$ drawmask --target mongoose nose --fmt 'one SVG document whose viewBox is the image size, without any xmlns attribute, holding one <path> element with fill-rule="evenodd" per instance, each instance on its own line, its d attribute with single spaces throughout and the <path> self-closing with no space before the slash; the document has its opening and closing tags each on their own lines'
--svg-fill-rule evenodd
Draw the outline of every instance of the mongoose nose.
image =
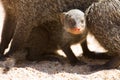
<svg viewBox="0 0 120 80">
<path fill-rule="evenodd" d="M 72 30 L 76 31 L 80 31 L 81 30 L 80 27 L 76 27 L 78 28 L 75 28 Z"/>
</svg>

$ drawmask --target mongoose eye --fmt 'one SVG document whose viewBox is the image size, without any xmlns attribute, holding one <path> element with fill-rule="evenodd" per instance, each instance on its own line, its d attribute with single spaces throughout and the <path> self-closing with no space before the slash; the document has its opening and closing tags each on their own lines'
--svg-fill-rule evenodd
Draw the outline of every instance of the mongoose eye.
<svg viewBox="0 0 120 80">
<path fill-rule="evenodd" d="M 74 19 L 70 18 L 68 21 L 68 23 L 72 26 L 74 26 L 76 23 Z"/>
<path fill-rule="evenodd" d="M 84 20 L 81 20 L 81 23 L 84 23 Z"/>
</svg>

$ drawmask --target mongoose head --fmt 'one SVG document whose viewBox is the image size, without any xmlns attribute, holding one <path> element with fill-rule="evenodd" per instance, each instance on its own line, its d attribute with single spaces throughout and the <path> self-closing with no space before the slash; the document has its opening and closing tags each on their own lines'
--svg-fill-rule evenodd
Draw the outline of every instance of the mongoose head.
<svg viewBox="0 0 120 80">
<path fill-rule="evenodd" d="M 75 34 L 79 34 L 83 33 L 86 28 L 86 25 L 85 16 L 83 12 L 77 9 L 73 9 L 71 10 L 67 11 L 69 12 L 63 12 L 60 17 L 61 17 L 60 20 L 61 18 L 61 22 L 64 27 L 65 30 L 70 33 Z"/>
</svg>

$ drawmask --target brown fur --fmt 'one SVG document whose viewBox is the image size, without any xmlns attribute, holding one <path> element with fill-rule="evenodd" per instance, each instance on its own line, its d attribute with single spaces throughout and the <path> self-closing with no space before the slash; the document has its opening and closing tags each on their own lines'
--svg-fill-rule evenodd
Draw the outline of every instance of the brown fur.
<svg viewBox="0 0 120 80">
<path fill-rule="evenodd" d="M 56 24 L 56 22 L 52 22 L 44 23 L 44 24 L 40 26 L 42 27 L 35 28 L 32 30 L 32 34 L 31 34 L 29 39 L 28 42 L 27 49 L 29 49 L 29 54 L 26 56 L 30 59 L 28 60 L 38 60 L 40 59 L 40 55 L 42 56 L 48 53 L 48 54 L 53 53 L 55 53 L 58 49 L 62 49 L 65 53 L 70 61 L 72 65 L 77 64 L 75 63 L 79 61 L 77 59 L 76 57 L 70 48 L 71 44 L 79 43 L 80 41 L 80 43 L 84 41 L 86 37 L 87 33 L 85 20 L 84 13 L 79 10 L 74 9 L 76 10 L 70 10 L 71 14 L 69 12 L 65 12 L 60 14 L 60 20 L 62 20 L 58 23 L 60 24 Z M 79 34 L 74 34 L 70 32 L 66 31 L 66 28 L 68 28 L 72 30 L 75 28 L 76 30 L 76 28 L 80 28 Z M 85 22 L 83 23 L 79 22 L 82 20 Z M 46 25 L 48 30 L 47 30 L 44 28 Z M 76 13 L 73 12 L 77 11 L 76 12 Z"/>
<path fill-rule="evenodd" d="M 10 43 L 11 38 L 13 38 L 12 44 L 11 46 L 10 53 L 15 50 L 22 48 L 22 47 L 27 40 L 27 39 L 29 36 L 30 32 L 32 29 L 32 28 L 40 26 L 45 23 L 48 22 L 54 21 L 58 23 L 59 21 L 59 16 L 58 16 L 60 12 L 66 11 L 73 8 L 78 8 L 84 11 L 92 2 L 95 2 L 92 0 L 93 1 L 83 0 L 74 0 L 68 1 L 70 0 L 60 1 L 55 0 L 49 1 L 50 0 L 41 1 L 37 1 L 31 0 L 33 1 L 26 0 L 22 1 L 24 0 L 1 0 L 2 3 L 4 7 L 6 13 L 6 17 L 4 25 L 5 26 L 3 30 L 3 35 L 2 40 L 4 44 L 2 45 L 4 46 L 2 52 L 3 53 L 5 48 L 7 48 L 9 41 Z M 9 30 L 7 34 L 5 30 L 10 26 L 13 26 L 9 28 L 12 29 L 10 30 Z M 4 42 L 4 41 L 8 43 L 6 45 Z M 7 37 L 8 35 L 10 36 L 9 38 Z M 48 26 L 43 27 L 45 28 Z M 20 38 L 21 36 L 22 38 L 22 39 Z M 9 39 L 5 39 L 7 38 L 8 38 Z M 15 28 L 15 32 L 14 30 Z M 4 36 L 5 34 L 6 36 Z M 39 5 L 36 5 L 37 4 Z M 22 34 L 19 34 L 20 33 Z"/>
<path fill-rule="evenodd" d="M 69 39 L 61 39 L 61 36 L 57 36 L 61 34 L 61 31 L 63 34 L 63 30 L 61 27 L 60 18 L 59 16 L 61 12 L 67 11 L 74 8 L 77 8 L 83 11 L 85 11 L 85 9 L 89 7 L 89 5 L 98 0 L 43 0 L 45 1 L 40 0 L 36 1 L 37 0 L 1 0 L 2 3 L 4 7 L 6 14 L 6 16 L 3 29 L 1 45 L 0 46 L 1 51 L 0 49 L 1 57 L 4 52 L 4 51 L 8 46 L 8 45 L 12 38 L 13 39 L 11 45 L 9 52 L 5 54 L 10 55 L 15 54 L 13 53 L 18 52 L 27 47 L 30 51 L 30 53 L 34 53 L 34 51 L 39 52 L 39 49 L 42 47 L 41 51 L 45 51 L 45 53 L 47 53 L 44 45 L 47 45 L 49 46 L 48 47 L 48 48 L 52 48 L 51 45 L 54 46 L 55 46 L 54 48 L 47 52 L 52 52 L 57 49 L 56 43 L 62 45 L 65 43 L 58 43 L 59 39 L 60 40 L 65 40 L 66 43 Z M 66 50 L 68 54 L 70 52 L 67 57 L 70 59 L 71 63 L 75 63 L 74 64 L 78 61 L 74 54 L 71 54 L 72 51 L 68 48 L 69 46 L 70 45 L 66 45 L 65 48 L 61 47 Z M 34 39 L 30 35 L 35 32 L 36 32 L 34 36 L 34 33 L 33 36 L 34 37 L 38 37 L 40 38 L 35 38 L 37 40 L 36 43 L 33 43 L 35 42 Z M 37 48 L 34 47 L 37 45 L 35 45 L 31 46 L 33 44 L 36 44 L 38 41 Z M 69 36 L 71 35 L 67 34 L 65 35 L 69 37 L 65 37 L 67 38 L 71 38 Z M 74 42 L 79 42 L 79 38 L 74 40 L 76 41 Z M 50 45 L 49 45 L 48 44 L 48 41 L 50 38 L 51 40 L 49 43 Z M 31 47 L 33 48 L 33 50 L 28 48 Z M 31 40 L 33 39 L 33 42 L 28 41 Z M 44 43 L 46 44 L 42 45 L 42 43 Z M 28 44 L 29 43 L 30 46 L 29 47 Z M 58 40 L 56 40 L 57 38 Z M 71 44 L 70 42 L 69 44 Z M 66 47 L 67 49 L 65 49 Z M 39 35 L 40 34 L 42 35 Z M 35 48 L 35 51 L 34 49 Z"/>
<path fill-rule="evenodd" d="M 102 1 L 91 5 L 87 11 L 86 10 L 87 15 L 86 16 L 87 22 L 87 26 L 90 31 L 95 37 L 104 48 L 108 50 L 108 53 L 106 54 L 113 56 L 113 58 L 103 65 L 99 66 L 96 67 L 99 68 L 103 68 L 101 69 L 107 68 L 105 69 L 115 68 L 119 66 L 120 62 L 119 59 L 120 61 L 120 1 L 118 0 L 102 0 Z"/>
</svg>

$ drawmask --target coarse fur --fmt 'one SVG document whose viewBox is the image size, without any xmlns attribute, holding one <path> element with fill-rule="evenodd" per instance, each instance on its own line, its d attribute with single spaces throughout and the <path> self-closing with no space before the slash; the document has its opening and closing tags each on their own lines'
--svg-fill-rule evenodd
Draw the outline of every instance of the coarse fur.
<svg viewBox="0 0 120 80">
<path fill-rule="evenodd" d="M 95 0 L 90 1 L 84 0 L 70 0 L 72 1 L 67 0 L 61 1 L 57 0 L 53 0 L 51 1 L 47 0 L 41 1 L 42 0 L 37 1 L 31 0 L 1 0 L 2 3 L 4 7 L 6 15 L 3 29 L 2 38 L 1 44 L 0 47 L 1 54 L 3 54 L 5 49 L 7 48 L 9 43 L 11 40 L 11 38 L 13 38 L 13 42 L 12 40 L 10 51 L 6 54 L 10 54 L 13 53 L 18 50 L 18 51 L 24 47 L 25 43 L 26 43 L 32 29 L 36 27 L 38 27 L 46 23 L 47 22 L 51 22 L 51 21 L 55 22 L 59 24 L 59 13 L 65 11 L 66 11 L 73 8 L 78 8 L 84 11 L 92 2 L 97 1 Z M 49 30 L 49 28 L 47 29 L 47 26 L 44 27 L 46 30 Z M 11 28 L 10 29 L 10 30 L 7 29 Z M 8 27 L 11 26 L 13 27 Z M 8 36 L 10 37 L 7 37 Z"/>
<path fill-rule="evenodd" d="M 6 15 L 4 23 L 3 31 L 2 36 L 2 41 L 0 47 L 1 51 L 0 49 L 1 57 L 4 52 L 4 51 L 8 46 L 8 45 L 12 38 L 12 41 L 10 49 L 8 53 L 6 53 L 6 56 L 8 56 L 18 52 L 19 53 L 22 49 L 26 48 L 30 53 L 34 53 L 34 51 L 40 51 L 40 50 L 39 50 L 41 46 L 45 48 L 41 48 L 41 52 L 42 51 L 45 51 L 44 53 L 47 53 L 45 47 L 46 49 L 46 46 L 41 45 L 44 44 L 49 46 L 49 48 L 53 48 L 51 47 L 51 43 L 54 47 L 55 46 L 53 49 L 49 49 L 51 53 L 52 52 L 53 54 L 53 50 L 56 50 L 56 42 L 57 44 L 59 40 L 64 40 L 65 42 L 69 41 L 72 35 L 67 34 L 61 29 L 63 25 L 61 25 L 60 20 L 60 13 L 65 12 L 69 10 L 74 8 L 79 9 L 83 11 L 85 11 L 85 9 L 89 7 L 89 5 L 99 0 L 61 0 L 43 0 L 45 1 L 37 0 L 39 1 L 31 0 L 1 0 L 2 3 L 4 7 Z M 72 52 L 68 44 L 72 44 L 70 43 L 69 43 L 63 47 L 63 45 L 65 43 L 60 43 L 58 44 L 62 45 L 61 47 L 69 59 L 72 64 L 76 64 L 78 61 L 77 59 Z M 33 34 L 35 37 L 39 36 L 39 38 L 34 38 L 36 39 L 39 41 L 41 42 L 37 44 L 43 43 L 37 47 L 36 49 L 34 45 L 32 48 L 34 49 L 30 49 L 28 48 L 32 45 L 28 46 L 29 40 L 33 40 L 32 36 L 29 36 L 33 33 L 31 32 L 36 32 L 35 34 L 37 33 L 37 35 L 35 35 Z M 57 36 L 62 33 L 65 34 L 64 38 Z M 77 35 L 78 39 L 75 39 L 75 43 L 78 42 L 80 37 L 78 36 Z M 34 44 L 34 41 L 29 44 Z M 48 40 L 53 41 L 48 43 Z M 31 55 L 32 54 L 28 54 L 27 56 Z M 37 55 L 36 53 L 33 55 Z M 42 34 L 40 35 L 38 35 L 38 34 Z M 20 55 L 22 55 L 21 53 Z M 13 27 L 10 27 L 11 26 Z M 52 36 L 53 35 L 55 36 Z M 74 40 L 73 41 L 74 43 Z"/>
<path fill-rule="evenodd" d="M 87 27 L 90 31 L 95 37 L 103 47 L 107 50 L 108 50 L 108 53 L 106 54 L 113 56 L 113 58 L 111 59 L 103 65 L 99 65 L 95 67 L 97 68 L 108 69 L 113 68 L 117 68 L 119 66 L 120 62 L 119 59 L 120 61 L 120 1 L 118 0 L 102 0 L 102 1 L 95 3 L 90 6 L 86 12 L 86 19 Z"/>
<path fill-rule="evenodd" d="M 60 14 L 60 20 L 61 20 L 58 25 L 57 22 L 51 21 L 52 22 L 47 22 L 42 25 L 40 26 L 42 27 L 34 28 L 33 27 L 32 33 L 29 38 L 27 47 L 28 45 L 27 49 L 29 50 L 27 57 L 30 60 L 38 60 L 40 59 L 40 55 L 42 55 L 42 56 L 48 53 L 48 54 L 53 53 L 55 53 L 58 49 L 62 49 L 63 50 L 70 61 L 70 63 L 73 65 L 77 63 L 75 62 L 79 62 L 76 57 L 72 51 L 70 47 L 72 44 L 81 43 L 86 39 L 87 31 L 86 26 L 84 13 L 81 11 L 77 9 L 73 9 L 67 12 L 64 12 Z M 69 29 L 72 31 L 70 32 L 65 29 Z M 43 27 L 47 26 L 47 30 Z M 77 31 L 75 30 L 78 29 Z M 39 35 L 39 39 L 38 37 Z"/>
<path fill-rule="evenodd" d="M 41 27 L 33 28 L 28 40 L 27 45 L 28 43 L 27 47 L 28 51 L 29 51 L 27 57 L 30 60 L 40 60 L 42 58 L 43 60 L 45 56 L 46 59 L 46 54 L 52 55 L 57 52 L 56 51 L 56 50 L 61 49 L 69 56 L 69 61 L 70 59 L 72 63 L 74 66 L 78 62 L 76 57 L 75 59 L 75 56 L 70 48 L 71 45 L 77 43 L 81 43 L 82 47 L 84 53 L 83 54 L 85 57 L 101 59 L 106 59 L 110 58 L 110 56 L 100 53 L 102 54 L 96 54 L 93 52 L 89 51 L 87 44 L 86 38 L 87 32 L 86 24 L 85 21 L 85 17 L 83 12 L 77 9 L 73 9 L 66 12 L 64 12 L 60 14 L 60 20 L 62 21 L 58 22 L 62 24 L 62 26 L 57 25 L 56 22 L 52 21 L 51 22 L 47 22 L 41 25 L 42 27 Z M 43 27 L 45 26 L 49 27 L 47 29 L 49 30 L 45 30 Z M 50 54 L 51 53 L 53 54 Z"/>
</svg>

